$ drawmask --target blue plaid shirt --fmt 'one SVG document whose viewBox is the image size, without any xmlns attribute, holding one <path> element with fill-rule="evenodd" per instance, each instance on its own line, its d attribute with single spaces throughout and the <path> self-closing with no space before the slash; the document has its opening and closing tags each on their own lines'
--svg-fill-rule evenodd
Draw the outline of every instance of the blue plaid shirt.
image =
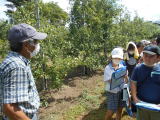
<svg viewBox="0 0 160 120">
<path fill-rule="evenodd" d="M 28 117 L 32 118 L 33 114 L 35 114 L 37 111 L 40 105 L 40 101 L 39 97 L 35 83 L 30 67 L 29 62 L 26 58 L 15 52 L 10 52 L 6 58 L 2 63 L 0 66 L 0 102 L 2 106 L 4 104 L 17 103 L 19 107 Z"/>
</svg>

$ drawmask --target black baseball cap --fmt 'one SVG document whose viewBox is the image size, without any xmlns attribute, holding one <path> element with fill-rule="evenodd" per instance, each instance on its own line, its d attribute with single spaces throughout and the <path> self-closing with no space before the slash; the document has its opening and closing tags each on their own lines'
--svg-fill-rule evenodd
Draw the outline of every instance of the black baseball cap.
<svg viewBox="0 0 160 120">
<path fill-rule="evenodd" d="M 155 54 L 160 55 L 160 48 L 156 45 L 149 45 L 145 47 L 143 51 L 143 53 L 146 53 L 152 55 L 157 55 Z"/>
</svg>

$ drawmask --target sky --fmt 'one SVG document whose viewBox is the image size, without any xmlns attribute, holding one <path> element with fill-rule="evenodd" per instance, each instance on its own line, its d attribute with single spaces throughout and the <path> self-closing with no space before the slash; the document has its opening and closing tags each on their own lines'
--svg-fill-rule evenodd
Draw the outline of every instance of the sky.
<svg viewBox="0 0 160 120">
<path fill-rule="evenodd" d="M 153 21 L 160 20 L 160 0 L 122 0 L 122 4 L 124 4 L 129 10 L 133 14 L 134 14 L 136 10 L 139 16 L 144 18 L 144 20 L 148 20 L 148 21 L 152 20 Z"/>
<path fill-rule="evenodd" d="M 6 7 L 4 6 L 6 2 L 4 1 L 6 0 L 0 0 L 0 18 L 2 18 L 6 19 L 8 17 L 6 17 L 4 12 L 2 12 L 6 10 Z"/>
<path fill-rule="evenodd" d="M 143 20 L 150 21 L 155 21 L 160 20 L 160 9 L 159 4 L 160 6 L 160 0 L 119 0 L 120 2 L 121 3 L 128 9 L 132 16 L 136 15 L 135 14 L 135 12 L 141 17 L 145 19 Z M 58 5 L 64 10 L 68 12 L 69 12 L 69 0 L 42 0 L 45 2 L 50 2 L 52 1 L 57 2 Z M 7 9 L 6 8 L 4 5 L 6 0 L 0 0 L 0 18 L 2 18 L 2 17 L 6 18 L 5 15 L 3 11 Z"/>
<path fill-rule="evenodd" d="M 45 2 L 50 2 L 54 1 L 55 2 L 64 10 L 68 12 L 69 12 L 70 7 L 69 4 L 69 0 L 42 0 Z"/>
</svg>

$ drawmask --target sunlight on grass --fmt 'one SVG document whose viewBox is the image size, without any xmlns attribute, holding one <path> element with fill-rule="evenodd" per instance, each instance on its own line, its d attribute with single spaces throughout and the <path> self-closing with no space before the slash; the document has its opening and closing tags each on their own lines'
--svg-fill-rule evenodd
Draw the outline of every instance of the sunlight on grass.
<svg viewBox="0 0 160 120">
<path fill-rule="evenodd" d="M 106 111 L 105 97 L 104 90 L 104 86 L 103 81 L 99 80 L 97 80 L 97 85 L 93 90 L 86 88 L 83 91 L 80 98 L 79 97 L 78 103 L 73 106 L 66 111 L 63 116 L 63 120 L 104 120 L 104 118 Z M 122 120 L 137 120 L 128 116 L 124 109 Z M 115 119 L 115 114 L 114 117 Z"/>
<path fill-rule="evenodd" d="M 71 108 L 66 112 L 64 116 L 64 120 L 75 120 L 76 117 L 82 113 L 86 111 L 85 107 L 79 104 L 77 105 L 76 105 Z"/>
</svg>

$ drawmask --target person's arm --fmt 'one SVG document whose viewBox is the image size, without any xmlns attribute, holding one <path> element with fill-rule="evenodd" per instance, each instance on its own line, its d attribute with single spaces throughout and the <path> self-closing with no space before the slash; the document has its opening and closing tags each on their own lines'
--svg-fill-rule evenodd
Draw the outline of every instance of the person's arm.
<svg viewBox="0 0 160 120">
<path fill-rule="evenodd" d="M 139 98 L 137 96 L 137 86 L 138 82 L 136 82 L 140 79 L 138 77 L 140 73 L 139 72 L 138 67 L 135 67 L 132 73 L 131 80 L 131 95 L 133 99 L 134 103 L 140 102 Z"/>
<path fill-rule="evenodd" d="M 6 116 L 11 120 L 30 120 L 30 118 L 28 118 L 24 112 L 16 105 L 18 104 L 4 104 L 3 107 L 3 111 Z"/>
<path fill-rule="evenodd" d="M 106 80 L 108 81 L 104 81 L 107 82 L 111 83 L 111 80 Z"/>
<path fill-rule="evenodd" d="M 109 82 L 110 84 L 111 80 L 111 75 L 109 65 L 107 65 L 104 71 L 104 81 L 105 83 Z"/>
<path fill-rule="evenodd" d="M 20 104 L 24 102 L 24 103 L 28 101 L 29 100 L 28 93 L 28 83 L 27 72 L 25 72 L 25 70 L 21 68 L 16 68 L 14 69 L 10 69 L 12 70 L 8 71 L 7 76 L 9 76 L 10 77 L 6 77 L 3 81 L 3 111 L 6 116 L 10 118 L 10 120 L 30 120 L 24 112 L 19 108 L 18 103 L 20 103 Z"/>
<path fill-rule="evenodd" d="M 127 72 L 124 78 L 124 82 L 127 83 L 128 83 L 128 69 Z"/>
<path fill-rule="evenodd" d="M 134 103 L 136 103 L 140 101 L 137 96 L 137 89 L 136 82 L 135 81 L 131 81 L 131 93 Z"/>
</svg>

